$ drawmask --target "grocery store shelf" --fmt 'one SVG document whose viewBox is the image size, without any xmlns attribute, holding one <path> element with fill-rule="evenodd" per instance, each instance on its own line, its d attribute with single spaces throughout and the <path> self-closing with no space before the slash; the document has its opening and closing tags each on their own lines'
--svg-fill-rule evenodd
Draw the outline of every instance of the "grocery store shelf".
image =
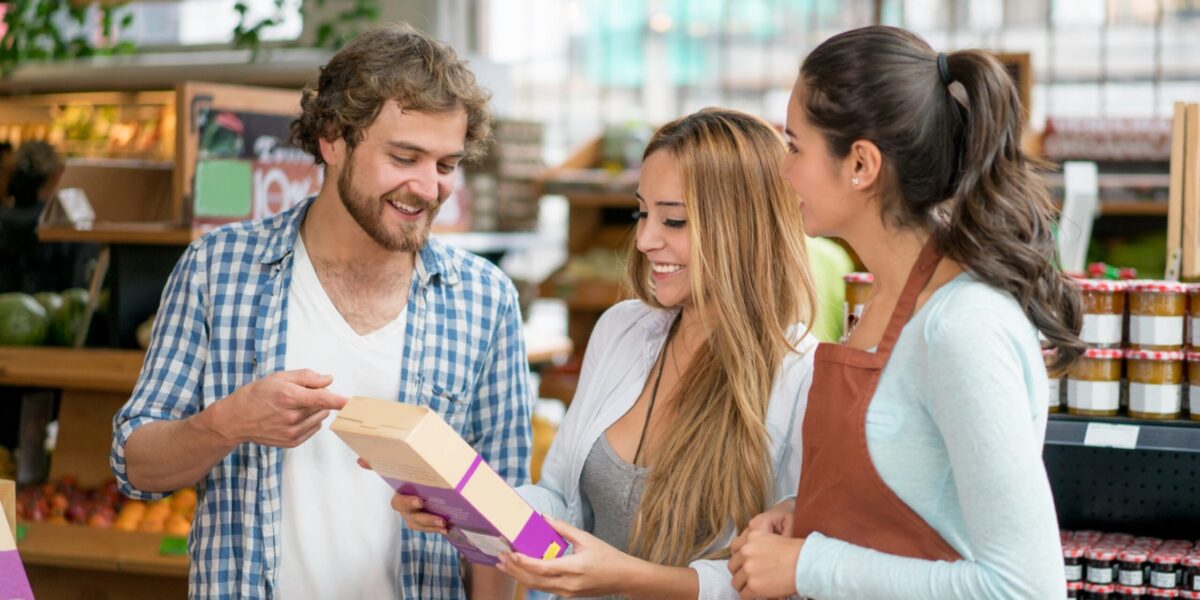
<svg viewBox="0 0 1200 600">
<path fill-rule="evenodd" d="M 41 387 L 124 393 L 131 392 L 141 368 L 144 354 L 141 350 L 52 348 L 30 347 L 0 347 L 0 385 Z"/>
<path fill-rule="evenodd" d="M 1164 202 L 1147 200 L 1145 201 L 1100 202 L 1099 210 L 1101 215 L 1106 216 L 1168 216 L 1168 204 Z M 1056 207 L 1061 210 L 1061 203 L 1056 203 Z"/>
<path fill-rule="evenodd" d="M 162 556 L 159 551 L 164 535 L 139 532 L 130 532 L 73 525 L 26 523 L 26 537 L 17 545 L 22 561 L 29 566 L 57 567 L 136 574 L 186 577 L 188 573 L 188 558 L 184 556 Z"/>
<path fill-rule="evenodd" d="M 620 301 L 625 297 L 622 292 L 621 284 L 600 280 L 582 281 L 571 284 L 558 284 L 552 279 L 541 285 L 540 296 L 550 298 L 559 298 L 565 301 L 569 309 L 585 311 L 603 312 Z"/>
<path fill-rule="evenodd" d="M 1046 444 L 1053 445 L 1103 447 L 1142 450 L 1200 453 L 1200 422 L 1185 420 L 1155 421 L 1133 419 L 1125 417 L 1085 417 L 1063 414 L 1052 414 L 1049 419 L 1046 435 Z"/>
<path fill-rule="evenodd" d="M 632 191 L 628 193 L 583 191 L 547 192 L 550 193 L 559 193 L 566 197 L 570 205 L 574 206 L 599 207 L 613 207 L 617 208 L 637 206 L 637 200 Z"/>
<path fill-rule="evenodd" d="M 77 166 L 90 167 L 121 168 L 151 170 L 173 170 L 175 165 L 171 160 L 141 158 L 122 158 L 108 157 L 104 158 L 90 157 L 74 157 L 66 159 L 65 163 L 67 167 Z"/>
<path fill-rule="evenodd" d="M 83 230 L 70 227 L 40 227 L 38 231 L 39 239 L 44 242 L 69 242 L 108 243 L 142 245 L 168 245 L 185 246 L 191 243 L 197 236 L 192 229 L 175 224 L 157 223 L 97 223 L 90 229 Z"/>
<path fill-rule="evenodd" d="M 527 328 L 525 334 L 527 355 L 530 363 L 536 364 L 565 362 L 570 356 L 573 351 L 573 342 L 569 337 L 562 335 L 545 332 L 531 328 Z"/>
<path fill-rule="evenodd" d="M 1100 210 L 1102 215 L 1113 216 L 1166 216 L 1168 212 L 1168 206 L 1166 202 L 1144 201 L 1142 202 L 1134 201 L 1128 202 L 1100 202 Z"/>
<path fill-rule="evenodd" d="M 1102 188 L 1167 188 L 1170 183 L 1170 176 L 1166 173 L 1100 173 L 1097 177 L 1097 187 Z M 1064 184 L 1064 176 L 1060 173 L 1052 173 L 1044 176 L 1048 185 L 1061 188 Z"/>
<path fill-rule="evenodd" d="M 142 367 L 144 352 L 140 350 L 108 349 L 85 349 L 0 346 L 0 385 L 70 389 L 127 394 L 132 391 Z M 573 348 L 570 338 L 529 330 L 527 334 L 527 353 L 531 363 L 559 362 L 570 356 Z"/>
</svg>

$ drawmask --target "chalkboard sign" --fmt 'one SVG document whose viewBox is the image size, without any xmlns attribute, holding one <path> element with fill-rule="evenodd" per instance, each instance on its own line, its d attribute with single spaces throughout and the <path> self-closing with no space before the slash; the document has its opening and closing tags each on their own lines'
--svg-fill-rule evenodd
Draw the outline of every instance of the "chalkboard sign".
<svg viewBox="0 0 1200 600">
<path fill-rule="evenodd" d="M 289 125 L 299 112 L 300 93 L 296 91 L 188 82 L 178 87 L 177 108 L 182 116 L 177 134 L 176 173 L 177 200 L 191 220 L 193 229 L 203 232 L 225 223 L 268 217 L 290 208 L 319 190 L 323 172 L 310 155 L 290 143 Z"/>
</svg>

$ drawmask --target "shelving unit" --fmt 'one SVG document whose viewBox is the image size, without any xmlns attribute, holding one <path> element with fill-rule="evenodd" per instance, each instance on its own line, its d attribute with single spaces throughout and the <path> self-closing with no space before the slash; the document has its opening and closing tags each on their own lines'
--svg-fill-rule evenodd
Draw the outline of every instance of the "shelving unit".
<svg viewBox="0 0 1200 600">
<path fill-rule="evenodd" d="M 1126 417 L 1085 417 L 1054 413 L 1049 418 L 1043 455 L 1061 525 L 1067 529 L 1093 529 L 1112 532 L 1124 532 L 1168 538 L 1200 538 L 1200 422 L 1185 420 L 1139 420 Z"/>
<path fill-rule="evenodd" d="M 1188 420 L 1147 421 L 1118 417 L 1084 417 L 1062 414 L 1051 416 L 1047 426 L 1046 441 L 1047 445 L 1175 452 L 1200 454 L 1200 422 Z"/>
<path fill-rule="evenodd" d="M 563 195 L 569 203 L 568 250 L 568 266 L 549 278 L 540 288 L 540 296 L 561 298 L 566 302 L 568 310 L 568 333 L 578 354 L 584 352 L 591 332 L 602 313 L 625 297 L 620 278 L 601 278 L 581 279 L 567 273 L 571 260 L 579 260 L 583 257 L 612 254 L 610 265 L 622 264 L 633 232 L 633 222 L 629 215 L 637 205 L 635 194 L 638 175 L 636 171 L 609 173 L 598 169 L 602 138 L 596 138 L 578 149 L 561 165 L 549 172 L 541 183 L 542 193 Z M 574 392 L 574 376 L 567 374 L 548 374 L 543 377 L 542 395 L 569 402 Z"/>
</svg>

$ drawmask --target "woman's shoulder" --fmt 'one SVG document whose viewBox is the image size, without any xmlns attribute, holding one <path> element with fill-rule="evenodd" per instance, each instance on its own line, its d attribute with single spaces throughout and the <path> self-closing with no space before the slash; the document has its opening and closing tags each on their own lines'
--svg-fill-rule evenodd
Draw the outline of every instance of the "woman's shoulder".
<svg viewBox="0 0 1200 600">
<path fill-rule="evenodd" d="M 932 296 L 923 311 L 925 315 L 924 324 L 926 341 L 930 343 L 944 343 L 950 341 L 960 341 L 972 344 L 986 341 L 988 334 L 995 334 L 1024 341 L 1036 340 L 1036 332 L 1030 320 L 1012 294 L 986 283 L 970 272 L 966 272 L 947 283 Z"/>
<path fill-rule="evenodd" d="M 636 341 L 645 340 L 658 335 L 664 335 L 676 313 L 676 310 L 657 308 L 638 300 L 632 299 L 619 302 L 606 310 L 599 319 L 593 329 L 589 346 L 601 343 L 609 347 L 622 341 Z"/>
</svg>

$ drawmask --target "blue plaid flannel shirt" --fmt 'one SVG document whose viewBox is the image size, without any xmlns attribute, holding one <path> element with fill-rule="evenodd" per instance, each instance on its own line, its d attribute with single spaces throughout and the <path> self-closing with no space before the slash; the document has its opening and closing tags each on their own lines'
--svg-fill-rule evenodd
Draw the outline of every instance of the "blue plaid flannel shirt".
<svg viewBox="0 0 1200 600">
<path fill-rule="evenodd" d="M 311 199 L 273 218 L 224 226 L 191 244 L 168 279 L 152 334 L 153 340 L 130 401 L 115 415 L 111 465 L 123 493 L 135 499 L 154 500 L 167 495 L 136 490 L 128 482 L 124 450 L 130 434 L 148 422 L 189 417 L 246 384 L 284 368 L 287 303 L 294 244 Z M 516 291 L 509 279 L 489 262 L 431 239 L 419 253 L 408 309 L 400 401 L 428 406 L 443 416 L 507 482 L 515 486 L 527 483 L 531 441 L 528 371 Z M 190 598 L 272 598 L 280 551 L 281 449 L 245 442 L 214 466 L 204 481 L 190 540 Z M 458 552 L 441 536 L 404 530 L 399 540 L 403 593 L 408 600 L 465 599 Z"/>
</svg>

